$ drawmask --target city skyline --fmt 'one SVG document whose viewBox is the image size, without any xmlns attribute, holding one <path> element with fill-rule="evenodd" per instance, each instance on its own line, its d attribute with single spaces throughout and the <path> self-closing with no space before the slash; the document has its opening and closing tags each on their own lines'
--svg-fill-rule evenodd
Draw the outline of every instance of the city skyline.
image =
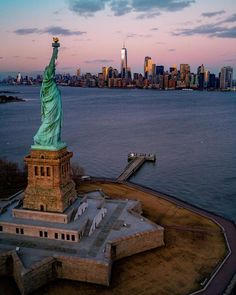
<svg viewBox="0 0 236 295">
<path fill-rule="evenodd" d="M 223 67 L 220 70 L 219 75 L 212 73 L 202 65 L 199 66 L 196 73 L 191 72 L 191 68 L 189 64 L 179 64 L 179 71 L 176 65 L 165 70 L 164 65 L 157 65 L 152 61 L 151 57 L 146 56 L 144 60 L 144 73 L 131 73 L 131 69 L 127 65 L 127 50 L 124 46 L 121 50 L 121 72 L 112 67 L 102 67 L 102 71 L 94 75 L 90 73 L 82 74 L 79 68 L 74 75 L 57 73 L 54 78 L 57 84 L 62 86 L 85 87 L 95 87 L 102 88 L 106 87 L 111 88 L 129 88 L 169 90 L 207 90 L 236 91 L 236 80 L 233 80 L 233 68 L 229 66 Z M 36 78 L 26 75 L 24 78 L 19 71 L 16 77 L 8 76 L 0 82 L 1 84 L 16 85 L 38 85 L 42 83 L 42 75 L 38 73 Z"/>
<path fill-rule="evenodd" d="M 32 2 L 13 0 L 0 3 L 0 28 L 2 40 L 0 55 L 0 72 L 17 72 L 28 73 L 42 71 L 50 53 L 51 36 L 58 36 L 61 42 L 60 55 L 60 60 L 57 71 L 74 73 L 77 68 L 81 68 L 82 72 L 89 72 L 96 73 L 100 71 L 101 66 L 112 66 L 120 70 L 120 50 L 124 41 L 128 52 L 128 67 L 131 67 L 132 72 L 143 72 L 143 61 L 146 56 L 151 56 L 156 65 L 164 65 L 166 69 L 174 64 L 182 64 L 187 63 L 191 65 L 191 69 L 196 72 L 198 66 L 202 64 L 211 72 L 217 73 L 224 66 L 236 67 L 236 59 L 234 50 L 236 43 L 236 15 L 233 0 L 222 1 L 214 1 L 190 0 L 177 2 L 173 0 L 163 1 L 148 1 L 142 2 L 138 0 L 125 1 L 96 1 L 68 0 Z"/>
</svg>

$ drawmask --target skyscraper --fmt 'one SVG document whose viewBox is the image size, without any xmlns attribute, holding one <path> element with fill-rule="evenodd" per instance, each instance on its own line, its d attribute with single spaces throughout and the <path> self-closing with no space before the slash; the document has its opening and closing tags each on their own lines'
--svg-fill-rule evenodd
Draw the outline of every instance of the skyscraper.
<svg viewBox="0 0 236 295">
<path fill-rule="evenodd" d="M 233 68 L 229 66 L 225 66 L 227 67 L 223 67 L 221 68 L 220 77 L 220 89 L 227 89 L 232 88 L 233 71 Z"/>
<path fill-rule="evenodd" d="M 183 84 L 184 82 L 183 86 L 188 87 L 189 87 L 190 83 L 190 66 L 187 64 L 180 64 L 180 79 Z"/>
<path fill-rule="evenodd" d="M 78 68 L 76 73 L 77 77 L 81 76 L 81 70 L 82 69 Z"/>
<path fill-rule="evenodd" d="M 16 80 L 17 84 L 20 84 L 22 80 L 22 77 L 20 72 L 18 72 Z"/>
<path fill-rule="evenodd" d="M 205 69 L 204 74 L 204 88 L 208 88 L 209 84 L 209 78 L 210 74 L 209 70 Z"/>
<path fill-rule="evenodd" d="M 209 88 L 214 89 L 216 88 L 216 79 L 215 74 L 210 74 L 209 77 L 209 85 L 208 83 L 209 87 Z"/>
<path fill-rule="evenodd" d="M 202 72 L 204 75 L 205 69 L 203 63 L 202 65 L 198 67 L 197 73 L 199 76 Z"/>
<path fill-rule="evenodd" d="M 155 84 L 157 83 L 157 79 L 155 78 L 157 78 L 156 71 L 156 64 L 152 64 L 152 83 Z"/>
<path fill-rule="evenodd" d="M 104 81 L 107 81 L 108 77 L 108 67 L 104 67 L 106 66 L 102 67 L 102 70 Z"/>
<path fill-rule="evenodd" d="M 181 80 L 184 80 L 182 81 L 186 80 L 186 76 L 190 73 L 190 66 L 187 64 L 180 64 L 180 74 Z"/>
<path fill-rule="evenodd" d="M 164 73 L 164 66 L 162 65 L 157 65 L 156 68 L 156 75 L 163 75 Z"/>
<path fill-rule="evenodd" d="M 202 89 L 204 88 L 204 75 L 205 69 L 203 64 L 200 66 L 199 66 L 197 71 L 198 79 L 199 88 Z"/>
<path fill-rule="evenodd" d="M 152 75 L 152 61 L 151 57 L 147 56 L 146 55 L 144 62 L 144 76 L 146 79 L 149 78 L 150 75 Z"/>
<path fill-rule="evenodd" d="M 127 49 L 125 48 L 125 44 L 123 44 L 123 48 L 121 50 L 121 78 L 126 78 L 127 74 Z"/>
</svg>

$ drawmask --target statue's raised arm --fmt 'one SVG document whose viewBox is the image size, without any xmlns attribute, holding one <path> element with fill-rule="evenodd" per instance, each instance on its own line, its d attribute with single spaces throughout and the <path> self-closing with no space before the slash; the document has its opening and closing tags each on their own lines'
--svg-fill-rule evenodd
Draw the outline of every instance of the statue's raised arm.
<svg viewBox="0 0 236 295">
<path fill-rule="evenodd" d="M 41 102 L 41 119 L 42 123 L 38 131 L 34 137 L 34 144 L 31 148 L 35 149 L 41 148 L 39 149 L 57 150 L 67 145 L 61 141 L 62 113 L 62 107 L 61 96 L 60 91 L 57 86 L 54 79 L 55 73 L 55 62 L 58 56 L 58 49 L 60 46 L 58 38 L 53 38 L 54 43 L 52 44 L 53 50 L 51 58 L 48 66 L 46 66 L 43 77 L 43 80 L 40 92 Z"/>
<path fill-rule="evenodd" d="M 54 79 L 56 64 L 55 66 L 55 62 L 58 57 L 58 47 L 61 45 L 58 43 L 59 39 L 57 38 L 53 38 L 54 41 L 57 40 L 57 42 L 55 42 L 52 44 L 53 48 L 53 50 L 51 58 L 48 67 L 47 65 L 44 72 L 44 76 L 43 79 L 46 80 L 50 79 Z"/>
</svg>

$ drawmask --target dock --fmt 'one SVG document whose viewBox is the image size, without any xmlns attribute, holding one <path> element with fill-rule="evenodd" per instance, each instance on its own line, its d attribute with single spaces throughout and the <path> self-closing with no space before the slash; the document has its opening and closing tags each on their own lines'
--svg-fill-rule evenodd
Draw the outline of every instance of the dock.
<svg viewBox="0 0 236 295">
<path fill-rule="evenodd" d="M 118 182 L 122 182 L 127 180 L 139 170 L 146 161 L 156 162 L 156 155 L 154 154 L 145 154 L 129 153 L 128 156 L 128 164 L 125 168 L 124 170 L 117 179 Z"/>
</svg>

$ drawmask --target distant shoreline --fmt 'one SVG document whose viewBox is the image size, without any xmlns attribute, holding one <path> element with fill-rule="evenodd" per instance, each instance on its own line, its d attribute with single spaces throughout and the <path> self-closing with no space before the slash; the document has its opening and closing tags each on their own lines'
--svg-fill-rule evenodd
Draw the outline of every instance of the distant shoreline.
<svg viewBox="0 0 236 295">
<path fill-rule="evenodd" d="M 0 104 L 4 103 L 15 102 L 25 102 L 25 100 L 17 97 L 15 96 L 11 96 L 1 95 L 0 93 Z"/>
<path fill-rule="evenodd" d="M 20 92 L 14 91 L 0 91 L 1 94 L 13 94 L 14 93 L 15 94 Z"/>
<path fill-rule="evenodd" d="M 146 87 L 139 87 L 135 86 L 129 87 L 110 87 L 106 86 L 102 87 L 96 86 L 86 86 L 70 85 L 62 83 L 57 83 L 58 86 L 63 87 L 81 88 L 86 89 L 90 88 L 95 89 L 93 88 L 100 89 L 116 89 L 129 90 L 133 90 L 137 89 L 138 90 L 144 90 L 163 91 L 182 91 L 191 92 L 195 91 L 202 92 L 235 92 L 236 88 L 228 89 L 208 88 L 209 89 L 195 88 L 166 88 Z M 30 86 L 34 87 L 36 86 L 41 87 L 41 83 L 28 85 L 29 84 L 18 84 L 20 85 L 14 84 L 2 84 L 0 81 L 0 86 L 4 87 L 11 86 L 15 87 L 20 86 L 26 86 L 26 87 Z M 9 91 L 8 91 L 0 91 L 0 93 L 19 93 L 14 91 L 13 92 Z"/>
</svg>

